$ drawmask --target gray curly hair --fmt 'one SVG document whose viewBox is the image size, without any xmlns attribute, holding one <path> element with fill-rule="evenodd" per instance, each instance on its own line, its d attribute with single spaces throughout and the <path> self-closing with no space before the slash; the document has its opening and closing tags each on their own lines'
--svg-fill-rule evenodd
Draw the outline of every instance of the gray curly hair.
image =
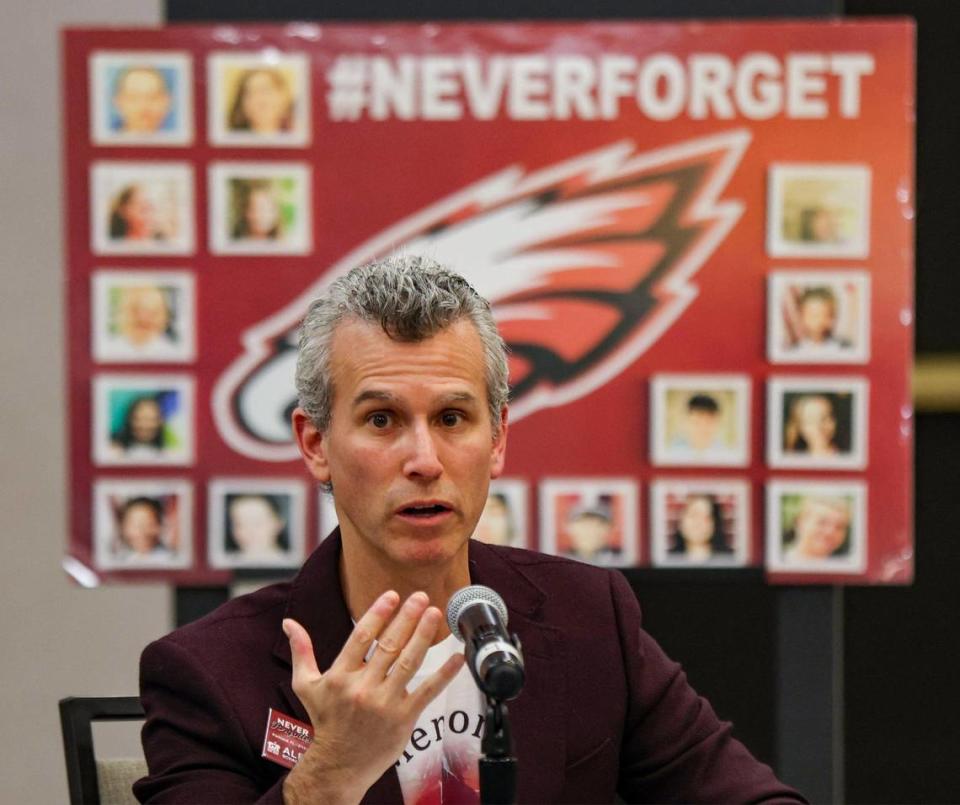
<svg viewBox="0 0 960 805">
<path fill-rule="evenodd" d="M 334 391 L 330 363 L 332 341 L 337 325 L 345 318 L 352 317 L 380 325 L 388 336 L 398 341 L 415 342 L 427 339 L 463 317 L 470 318 L 477 330 L 484 349 L 487 398 L 494 434 L 499 435 L 501 410 L 507 402 L 509 390 L 506 347 L 493 319 L 489 303 L 462 277 L 430 259 L 411 255 L 395 255 L 360 266 L 333 282 L 325 294 L 312 302 L 300 326 L 296 381 L 300 406 L 320 430 L 326 430 L 330 423 Z"/>
</svg>

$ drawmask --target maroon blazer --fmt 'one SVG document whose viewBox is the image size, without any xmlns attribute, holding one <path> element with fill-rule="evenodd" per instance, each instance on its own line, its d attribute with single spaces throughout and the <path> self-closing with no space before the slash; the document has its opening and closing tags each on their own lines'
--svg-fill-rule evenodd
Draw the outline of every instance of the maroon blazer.
<svg viewBox="0 0 960 805">
<path fill-rule="evenodd" d="M 509 609 L 509 626 L 522 640 L 527 676 L 524 691 L 509 707 L 518 766 L 518 802 L 613 802 L 616 793 L 629 802 L 696 802 L 805 801 L 732 737 L 730 725 L 718 720 L 709 704 L 690 688 L 682 671 L 641 628 L 637 599 L 620 573 L 538 553 L 490 546 L 471 540 L 469 552 L 471 581 L 499 591 Z M 270 706 L 304 721 L 310 720 L 291 688 L 291 654 L 280 625 L 283 617 L 296 618 L 311 634 L 320 671 L 331 666 L 352 628 L 339 581 L 340 537 L 336 532 L 311 555 L 295 579 L 231 601 L 208 616 L 147 646 L 141 658 L 141 696 L 147 718 L 142 735 L 150 775 L 134 784 L 134 793 L 143 802 L 215 803 L 281 802 L 285 769 L 260 756 Z M 398 778 L 393 766 L 367 792 L 364 803 L 403 803 Z"/>
</svg>

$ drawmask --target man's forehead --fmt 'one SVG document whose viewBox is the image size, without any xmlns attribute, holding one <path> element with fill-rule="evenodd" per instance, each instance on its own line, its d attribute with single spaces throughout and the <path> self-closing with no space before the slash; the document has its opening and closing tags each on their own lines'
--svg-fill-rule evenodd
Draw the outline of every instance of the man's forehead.
<svg viewBox="0 0 960 805">
<path fill-rule="evenodd" d="M 350 316 L 342 320 L 335 329 L 330 344 L 329 369 L 336 395 L 345 394 L 345 402 L 355 405 L 370 400 L 397 401 L 399 394 L 428 390 L 433 398 L 468 402 L 486 397 L 486 363 L 483 345 L 476 327 L 469 318 L 460 318 L 426 338 L 412 341 L 392 338 L 379 323 Z"/>
</svg>

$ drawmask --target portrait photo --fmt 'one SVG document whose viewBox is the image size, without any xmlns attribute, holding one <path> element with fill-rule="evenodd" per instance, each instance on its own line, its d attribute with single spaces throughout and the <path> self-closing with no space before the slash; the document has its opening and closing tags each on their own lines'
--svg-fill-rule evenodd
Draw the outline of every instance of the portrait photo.
<svg viewBox="0 0 960 805">
<path fill-rule="evenodd" d="M 217 254 L 306 254 L 311 250 L 311 209 L 310 170 L 305 164 L 280 162 L 260 163 L 233 163 L 221 162 L 212 164 L 209 169 L 211 251 Z"/>
<path fill-rule="evenodd" d="M 858 573 L 866 569 L 867 556 L 866 485 L 860 481 L 836 480 L 817 482 L 784 479 L 769 482 L 767 486 L 766 567 L 774 571 Z"/>
<path fill-rule="evenodd" d="M 129 254 L 185 255 L 194 252 L 194 215 L 193 170 L 189 164 L 172 162 L 97 162 L 91 166 L 91 240 L 93 252 L 100 255 Z"/>
<path fill-rule="evenodd" d="M 94 482 L 94 561 L 98 569 L 127 569 L 186 568 L 192 566 L 192 488 L 188 481 L 177 479 L 101 479 Z"/>
<path fill-rule="evenodd" d="M 870 356 L 870 278 L 867 272 L 829 269 L 816 271 L 773 271 L 768 279 L 767 317 L 768 357 L 772 363 L 866 363 Z"/>
<path fill-rule="evenodd" d="M 722 478 L 698 478 L 694 479 L 663 479 L 654 481 L 651 486 L 650 510 L 652 561 L 655 566 L 685 567 L 742 566 L 750 561 L 750 487 L 747 481 Z"/>
<path fill-rule="evenodd" d="M 849 163 L 825 164 L 816 163 L 805 164 L 775 164 L 770 170 L 768 186 L 767 235 L 768 252 L 772 257 L 866 258 L 869 254 L 870 190 L 871 171 L 867 166 Z"/>
<path fill-rule="evenodd" d="M 208 484 L 208 562 L 215 568 L 259 568 L 298 567 L 305 557 L 305 484 L 298 479 L 251 478 L 215 478 Z"/>
<path fill-rule="evenodd" d="M 92 274 L 93 340 L 93 356 L 96 361 L 107 363 L 135 362 L 189 362 L 195 359 L 195 283 L 192 273 L 179 271 L 99 270 Z"/>
<path fill-rule="evenodd" d="M 750 379 L 744 375 L 722 374 L 697 375 L 677 374 L 657 374 L 652 377 L 650 385 L 651 416 L 650 421 L 651 462 L 656 466 L 745 466 L 749 463 L 750 447 L 749 411 L 750 407 Z"/>
<path fill-rule="evenodd" d="M 868 383 L 864 378 L 848 377 L 811 377 L 781 376 L 769 378 L 767 389 L 767 458 L 769 466 L 777 468 L 839 469 L 861 469 L 867 467 L 868 409 Z"/>
<path fill-rule="evenodd" d="M 194 136 L 192 59 L 188 53 L 156 51 L 97 51 L 90 56 L 91 139 L 96 145 L 128 145 L 179 146 L 191 144 Z"/>
<path fill-rule="evenodd" d="M 639 494 L 638 483 L 632 479 L 610 478 L 566 478 L 544 480 L 540 486 L 540 551 L 550 554 L 567 557 L 602 566 L 634 566 L 640 561 L 638 532 L 639 516 Z"/>
<path fill-rule="evenodd" d="M 95 377 L 93 383 L 94 420 L 93 457 L 94 463 L 101 466 L 137 465 L 188 465 L 192 463 L 194 452 L 194 379 L 186 375 L 147 375 L 103 374 Z"/>
<path fill-rule="evenodd" d="M 474 539 L 490 544 L 522 548 L 530 548 L 527 530 L 527 505 L 528 487 L 525 481 L 517 479 L 499 478 L 491 481 L 486 503 L 473 534 Z"/>
<path fill-rule="evenodd" d="M 216 145 L 251 147 L 301 147 L 310 144 L 310 77 L 308 56 L 303 53 L 285 53 L 271 49 L 258 52 L 214 53 L 208 59 L 208 129 L 211 142 Z"/>
</svg>

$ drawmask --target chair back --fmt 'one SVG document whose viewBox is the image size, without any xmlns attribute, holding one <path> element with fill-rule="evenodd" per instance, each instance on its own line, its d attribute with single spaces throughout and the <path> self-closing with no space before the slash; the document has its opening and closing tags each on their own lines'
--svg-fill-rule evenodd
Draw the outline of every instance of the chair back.
<svg viewBox="0 0 960 805">
<path fill-rule="evenodd" d="M 71 805 L 116 805 L 134 802 L 131 787 L 134 781 L 145 775 L 146 765 L 142 758 L 130 759 L 97 759 L 94 750 L 92 723 L 96 721 L 120 721 L 143 720 L 144 712 L 138 697 L 67 697 L 59 702 L 70 801 Z"/>
</svg>

